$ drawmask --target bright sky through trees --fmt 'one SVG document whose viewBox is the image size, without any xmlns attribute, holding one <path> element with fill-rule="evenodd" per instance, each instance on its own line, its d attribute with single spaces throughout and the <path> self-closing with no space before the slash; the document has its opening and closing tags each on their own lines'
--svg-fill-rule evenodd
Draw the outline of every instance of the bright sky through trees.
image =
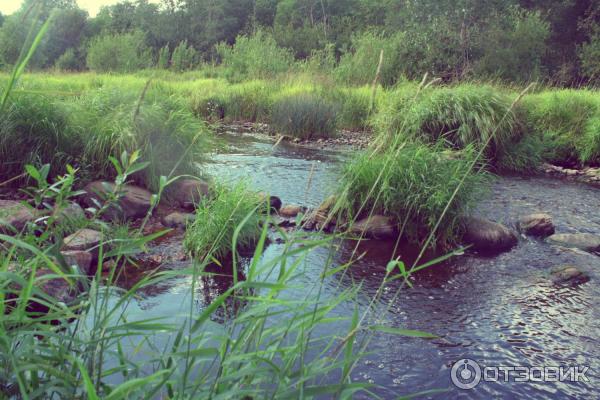
<svg viewBox="0 0 600 400">
<path fill-rule="evenodd" d="M 103 6 L 116 4 L 120 0 L 77 0 L 79 7 L 89 12 L 90 16 L 95 16 L 101 7 Z M 0 0 L 0 13 L 7 15 L 12 13 L 16 11 L 22 4 L 22 0 Z M 158 2 L 158 0 L 150 0 L 150 2 Z"/>
</svg>

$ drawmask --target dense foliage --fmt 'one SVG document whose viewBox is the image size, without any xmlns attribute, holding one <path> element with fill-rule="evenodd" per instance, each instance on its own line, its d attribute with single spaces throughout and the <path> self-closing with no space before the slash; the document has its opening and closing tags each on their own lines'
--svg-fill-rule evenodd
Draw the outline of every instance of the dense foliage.
<svg viewBox="0 0 600 400">
<path fill-rule="evenodd" d="M 42 13 L 29 13 L 33 0 L 25 0 L 20 10 L 12 15 L 4 16 L 0 32 L 0 64 L 10 65 L 16 62 L 32 22 L 39 24 L 48 17 L 55 20 L 30 65 L 34 68 L 47 68 L 55 65 L 63 69 L 123 70 L 122 61 L 111 64 L 110 53 L 98 51 L 102 39 L 114 38 L 124 45 L 121 51 L 138 67 L 154 66 L 184 70 L 206 62 L 222 63 L 230 67 L 228 77 L 239 80 L 247 74 L 258 77 L 287 70 L 295 57 L 297 61 L 318 58 L 321 62 L 325 53 L 339 67 L 335 74 L 342 82 L 367 83 L 373 79 L 380 51 L 384 52 L 381 80 L 386 86 L 406 77 L 419 79 L 427 72 L 448 80 L 471 78 L 494 78 L 514 82 L 542 79 L 561 85 L 574 85 L 599 79 L 600 7 L 598 2 L 591 0 L 521 0 L 481 1 L 393 0 L 382 2 L 370 0 L 229 0 L 209 1 L 201 0 L 123 1 L 104 8 L 92 19 L 71 0 L 47 0 Z M 151 59 L 139 62 L 141 44 L 125 38 L 132 34 L 139 35 Z"/>
</svg>

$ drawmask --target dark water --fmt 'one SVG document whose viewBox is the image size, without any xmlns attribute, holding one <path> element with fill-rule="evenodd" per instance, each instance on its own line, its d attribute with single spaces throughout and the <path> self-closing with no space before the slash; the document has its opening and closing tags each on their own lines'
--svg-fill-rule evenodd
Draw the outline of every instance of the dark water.
<svg viewBox="0 0 600 400">
<path fill-rule="evenodd" d="M 379 321 L 395 327 L 426 331 L 439 335 L 438 339 L 426 340 L 381 334 L 374 337 L 368 348 L 371 353 L 353 374 L 353 379 L 368 380 L 384 388 L 375 391 L 387 398 L 435 389 L 448 389 L 446 393 L 422 396 L 428 398 L 600 398 L 600 257 L 557 248 L 533 239 L 521 238 L 518 248 L 493 258 L 464 255 L 420 273 L 414 280 L 412 289 L 403 289 L 399 297 L 392 301 L 399 284 L 387 287 L 378 306 Z M 315 206 L 334 190 L 338 183 L 341 162 L 350 158 L 351 154 L 281 145 L 248 137 L 232 136 L 209 167 L 210 172 L 222 179 L 247 178 L 255 189 L 267 191 L 282 198 L 283 202 Z M 519 215 L 544 211 L 553 216 L 558 232 L 586 232 L 600 234 L 600 190 L 576 184 L 545 179 L 498 178 L 493 184 L 488 198 L 479 204 L 476 213 L 511 226 Z M 552 382 L 482 382 L 473 390 L 460 390 L 452 385 L 451 369 L 456 360 L 471 358 L 483 366 L 588 366 L 587 382 L 568 383 Z M 325 296 L 334 296 L 354 282 L 363 282 L 358 302 L 363 308 L 369 303 L 380 283 L 390 256 L 390 244 L 372 243 L 360 247 L 368 255 L 356 263 L 345 276 L 334 275 L 325 281 Z M 181 277 L 151 290 L 131 313 L 162 316 L 186 312 L 191 281 Z M 551 268 L 563 264 L 576 265 L 591 276 L 591 282 L 573 288 L 553 286 L 548 277 Z M 308 288 L 315 285 L 330 254 L 328 248 L 312 252 L 304 264 L 298 286 Z M 348 243 L 339 243 L 333 258 L 338 264 L 347 261 L 354 247 Z M 206 302 L 219 290 L 219 282 L 204 281 L 198 284 Z M 336 308 L 335 315 L 350 316 L 355 305 L 348 303 Z M 267 250 L 264 257 L 275 257 L 281 250 L 281 245 L 273 244 Z M 401 247 L 400 254 L 407 259 L 413 256 L 414 250 Z M 340 334 L 346 333 L 346 325 L 339 324 Z"/>
</svg>

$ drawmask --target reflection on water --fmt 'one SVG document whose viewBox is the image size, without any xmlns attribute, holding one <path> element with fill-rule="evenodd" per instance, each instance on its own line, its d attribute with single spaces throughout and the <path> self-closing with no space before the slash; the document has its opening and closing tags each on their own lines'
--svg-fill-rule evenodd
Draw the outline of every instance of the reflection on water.
<svg viewBox="0 0 600 400">
<path fill-rule="evenodd" d="M 464 255 L 422 271 L 411 282 L 413 287 L 407 290 L 399 280 L 387 285 L 377 306 L 377 317 L 396 327 L 421 330 L 436 334 L 440 338 L 430 341 L 379 334 L 371 341 L 368 349 L 372 354 L 354 371 L 353 378 L 370 380 L 384 387 L 378 392 L 385 397 L 447 387 L 450 392 L 430 396 L 434 398 L 549 398 L 598 398 L 600 394 L 600 257 L 558 249 L 535 239 L 521 238 L 520 244 L 510 252 L 492 258 Z M 208 169 L 220 179 L 242 177 L 251 180 L 254 189 L 268 191 L 282 198 L 283 202 L 315 206 L 329 194 L 337 184 L 340 172 L 340 162 L 348 158 L 347 154 L 311 150 L 244 137 L 231 137 L 221 154 L 215 155 Z M 586 232 L 600 234 L 600 196 L 598 190 L 576 184 L 545 179 L 497 178 L 488 197 L 474 212 L 511 226 L 519 215 L 542 211 L 552 214 L 559 232 Z M 372 299 L 385 273 L 386 264 L 392 255 L 393 243 L 373 241 L 360 243 L 337 241 L 330 247 L 313 250 L 303 262 L 294 288 L 285 295 L 304 297 L 318 282 L 328 259 L 334 259 L 334 266 L 347 262 L 353 255 L 363 255 L 349 270 L 329 276 L 324 282 L 324 298 L 331 297 L 354 284 L 362 283 L 358 302 L 363 309 Z M 468 357 L 484 365 L 525 366 L 587 365 L 591 367 L 587 383 L 483 383 L 466 393 L 452 387 L 449 372 L 454 361 Z M 191 277 L 171 279 L 145 292 L 139 309 L 156 316 L 176 315 L 189 305 Z M 553 286 L 548 278 L 549 269 L 560 264 L 575 264 L 591 276 L 590 282 L 575 288 Z M 197 282 L 199 309 L 229 286 L 230 279 L 223 275 L 220 280 Z M 409 265 L 415 255 L 414 248 L 401 245 L 395 253 Z M 269 260 L 281 253 L 286 245 L 274 243 L 265 250 L 264 259 Z M 343 304 L 333 312 L 338 316 L 350 316 L 354 308 L 353 304 Z M 343 333 L 347 326 L 341 322 L 337 328 Z"/>
</svg>

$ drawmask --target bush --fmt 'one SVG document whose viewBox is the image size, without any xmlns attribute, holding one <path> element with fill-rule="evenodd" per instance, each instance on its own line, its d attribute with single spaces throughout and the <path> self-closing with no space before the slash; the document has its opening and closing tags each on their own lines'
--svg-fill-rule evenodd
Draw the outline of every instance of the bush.
<svg viewBox="0 0 600 400">
<path fill-rule="evenodd" d="M 434 143 L 441 141 L 454 148 L 461 149 L 470 145 L 481 146 L 491 137 L 486 153 L 493 160 L 502 154 L 514 140 L 520 137 L 521 127 L 516 111 L 509 111 L 513 100 L 494 87 L 468 84 L 464 84 L 454 87 L 430 88 L 415 97 L 414 91 L 404 89 L 389 95 L 390 99 L 388 103 L 380 112 L 376 119 L 380 132 L 386 136 L 401 135 L 407 138 L 422 140 L 428 143 Z"/>
<path fill-rule="evenodd" d="M 481 38 L 482 43 L 477 46 L 482 52 L 481 58 L 476 61 L 475 71 L 477 75 L 488 77 L 496 77 L 504 80 L 516 82 L 524 82 L 537 79 L 542 76 L 542 60 L 547 50 L 546 41 L 550 34 L 549 24 L 543 19 L 539 12 L 531 12 L 515 10 L 503 21 L 496 21 L 485 33 Z"/>
<path fill-rule="evenodd" d="M 221 59 L 222 64 L 226 71 L 226 77 L 231 81 L 238 82 L 248 78 L 253 79 L 272 78 L 277 75 L 288 71 L 293 64 L 293 56 L 289 50 L 278 47 L 276 42 L 271 35 L 259 30 L 252 36 L 247 36 L 241 35 L 237 37 L 234 46 L 230 46 L 225 43 L 217 44 L 217 52 Z"/>
<path fill-rule="evenodd" d="M 311 139 L 317 137 L 327 137 L 334 134 L 337 126 L 337 109 L 335 105 L 313 94 L 305 93 L 300 93 L 282 98 L 276 101 L 273 108 L 272 119 L 272 123 L 273 127 L 278 133 L 303 139 Z"/>
<path fill-rule="evenodd" d="M 56 68 L 62 71 L 77 71 L 82 69 L 82 62 L 77 56 L 74 49 L 70 48 L 58 58 L 55 64 Z"/>
<path fill-rule="evenodd" d="M 157 64 L 157 68 L 160 69 L 165 70 L 169 68 L 170 60 L 171 56 L 170 54 L 170 50 L 168 45 L 166 45 L 160 49 L 158 56 Z"/>
<path fill-rule="evenodd" d="M 184 40 L 175 48 L 171 57 L 171 67 L 176 71 L 180 72 L 193 69 L 194 65 L 198 61 L 199 57 L 197 52 L 192 46 L 188 46 L 187 40 Z"/>
<path fill-rule="evenodd" d="M 237 237 L 237 250 L 247 250 L 253 245 L 259 237 L 261 232 L 259 208 L 261 201 L 260 197 L 248 190 L 245 184 L 239 183 L 231 188 L 227 188 L 223 186 L 217 188 L 214 198 L 199 204 L 196 213 L 196 219 L 186 231 L 184 246 L 194 257 L 204 260 L 216 259 L 222 261 L 233 251 L 233 241 L 236 228 L 248 217 L 241 228 Z"/>
<path fill-rule="evenodd" d="M 88 51 L 87 60 L 87 65 L 91 70 L 103 72 L 113 71 L 118 72 L 131 72 L 140 69 L 152 66 L 152 56 L 151 52 L 145 43 L 144 34 L 140 32 L 133 32 L 124 34 L 106 35 L 97 37 L 91 41 Z"/>
<path fill-rule="evenodd" d="M 598 28 L 598 32 L 591 36 L 591 38 L 580 47 L 578 52 L 583 74 L 592 81 L 600 80 L 600 28 Z"/>
<path fill-rule="evenodd" d="M 460 217 L 464 215 L 475 200 L 484 178 L 481 173 L 468 171 L 475 154 L 473 147 L 469 146 L 459 153 L 450 153 L 442 150 L 441 146 L 431 146 L 394 140 L 386 149 L 373 153 L 366 153 L 360 156 L 346 168 L 340 192 L 342 194 L 340 202 L 348 220 L 353 220 L 373 214 L 387 215 L 393 217 L 407 239 L 416 243 L 423 241 L 432 231 L 449 202 L 450 207 L 443 218 L 436 236 L 439 243 L 449 243 L 454 241 L 460 233 Z M 455 199 L 451 201 L 452 195 L 464 175 L 466 179 Z"/>
</svg>

